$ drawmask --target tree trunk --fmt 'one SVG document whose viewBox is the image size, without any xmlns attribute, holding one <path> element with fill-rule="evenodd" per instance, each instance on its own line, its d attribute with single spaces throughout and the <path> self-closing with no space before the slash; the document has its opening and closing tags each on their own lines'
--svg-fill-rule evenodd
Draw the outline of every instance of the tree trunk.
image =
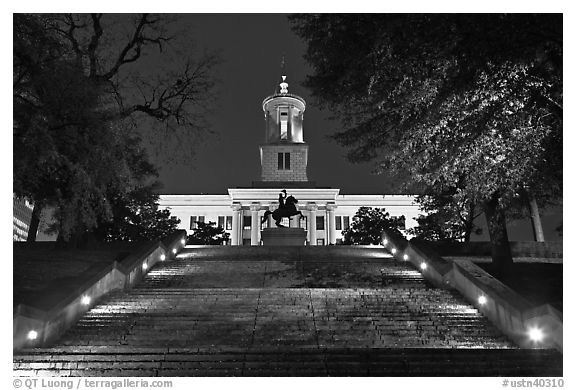
<svg viewBox="0 0 576 390">
<path fill-rule="evenodd" d="M 487 220 L 491 244 L 491 248 L 492 260 L 502 275 L 508 274 L 510 272 L 513 261 L 507 234 L 505 216 L 503 211 L 498 207 L 499 199 L 497 195 L 493 195 L 490 201 L 486 202 L 484 205 L 484 210 Z"/>
<path fill-rule="evenodd" d="M 41 203 L 37 202 L 34 205 L 33 209 L 30 223 L 26 242 L 35 242 L 36 240 L 38 230 L 40 221 L 41 214 L 43 207 Z"/>
<path fill-rule="evenodd" d="M 475 206 L 474 202 L 469 202 L 468 205 L 468 213 L 465 219 L 465 221 L 464 242 L 469 242 L 474 226 L 474 216 Z"/>
<path fill-rule="evenodd" d="M 531 217 L 532 226 L 533 228 L 534 240 L 538 242 L 543 242 L 545 241 L 543 229 L 539 213 L 537 202 L 534 196 L 529 193 L 528 196 L 530 213 Z"/>
</svg>

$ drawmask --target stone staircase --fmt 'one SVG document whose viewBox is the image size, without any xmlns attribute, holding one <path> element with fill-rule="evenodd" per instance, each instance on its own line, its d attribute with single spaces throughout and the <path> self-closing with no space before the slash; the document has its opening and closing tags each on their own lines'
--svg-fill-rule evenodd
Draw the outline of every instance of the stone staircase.
<svg viewBox="0 0 576 390">
<path fill-rule="evenodd" d="M 231 247 L 209 249 L 186 248 L 174 261 L 160 264 L 150 271 L 142 283 L 130 291 L 113 293 L 92 309 L 52 347 L 22 350 L 14 355 L 14 374 L 20 376 L 50 375 L 55 376 L 562 376 L 562 355 L 554 350 L 519 349 L 499 333 L 476 309 L 465 302 L 455 291 L 437 289 L 428 284 L 411 264 L 395 260 L 380 249 L 364 248 L 299 248 Z"/>
</svg>

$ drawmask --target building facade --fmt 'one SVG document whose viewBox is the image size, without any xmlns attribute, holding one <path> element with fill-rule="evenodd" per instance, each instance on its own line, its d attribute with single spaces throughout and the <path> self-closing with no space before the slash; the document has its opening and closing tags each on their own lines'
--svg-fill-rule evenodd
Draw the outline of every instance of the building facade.
<svg viewBox="0 0 576 390">
<path fill-rule="evenodd" d="M 172 214 L 181 220 L 180 228 L 185 229 L 192 235 L 197 221 L 214 222 L 231 234 L 229 245 L 261 245 L 261 229 L 268 226 L 273 227 L 274 223 L 271 216 L 261 225 L 261 219 L 267 210 L 274 211 L 278 206 L 278 195 L 283 188 L 298 200 L 298 207 L 304 218 L 294 217 L 290 220 L 282 221 L 286 225 L 304 228 L 307 232 L 307 245 L 323 245 L 338 244 L 342 238 L 342 231 L 348 228 L 360 206 L 383 208 L 393 217 L 405 216 L 405 228 L 413 227 L 416 223 L 413 219 L 419 215 L 419 209 L 411 195 L 340 195 L 340 189 L 319 187 L 313 181 L 309 181 L 307 176 L 308 146 L 304 141 L 303 125 L 306 103 L 300 96 L 288 93 L 288 84 L 284 75 L 279 86 L 279 92 L 264 99 L 262 105 L 265 121 L 265 133 L 264 142 L 260 147 L 261 176 L 259 181 L 253 182 L 251 187 L 228 189 L 228 194 L 216 195 L 160 195 L 160 208 L 169 208 Z"/>
<path fill-rule="evenodd" d="M 33 205 L 26 199 L 17 198 L 16 196 L 13 196 L 13 241 L 25 241 L 27 240 L 33 209 Z"/>
</svg>

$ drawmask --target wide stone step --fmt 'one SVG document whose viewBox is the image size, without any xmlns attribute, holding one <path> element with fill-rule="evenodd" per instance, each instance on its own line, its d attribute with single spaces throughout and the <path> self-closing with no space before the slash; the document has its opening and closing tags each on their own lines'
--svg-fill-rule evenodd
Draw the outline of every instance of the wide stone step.
<svg viewBox="0 0 576 390">
<path fill-rule="evenodd" d="M 13 358 L 16 375 L 109 376 L 362 376 L 368 375 L 397 376 L 485 376 L 489 375 L 530 376 L 562 375 L 562 355 L 554 351 L 538 350 L 520 350 L 504 337 L 474 308 L 453 291 L 433 288 L 411 264 L 394 260 L 380 248 L 315 248 L 282 250 L 256 247 L 239 249 L 209 248 L 205 250 L 185 249 L 176 260 L 157 264 L 135 288 L 127 292 L 114 292 L 89 311 L 52 347 L 22 351 Z"/>
<path fill-rule="evenodd" d="M 401 349 L 336 349 L 262 350 L 215 352 L 199 352 L 193 349 L 142 349 L 126 347 L 117 347 L 109 353 L 99 353 L 97 347 L 84 347 L 89 353 L 79 351 L 71 353 L 61 349 L 24 351 L 14 359 L 14 369 L 19 376 L 55 375 L 60 376 L 239 376 L 367 376 L 535 376 L 562 376 L 561 355 L 555 351 L 548 350 L 436 349 L 425 348 Z"/>
</svg>

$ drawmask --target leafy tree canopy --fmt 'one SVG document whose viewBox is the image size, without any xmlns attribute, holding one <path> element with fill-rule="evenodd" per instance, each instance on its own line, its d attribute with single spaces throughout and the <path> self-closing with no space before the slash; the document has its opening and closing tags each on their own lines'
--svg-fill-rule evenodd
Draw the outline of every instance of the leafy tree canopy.
<svg viewBox="0 0 576 390">
<path fill-rule="evenodd" d="M 131 241 L 133 242 L 158 240 L 167 236 L 177 230 L 180 222 L 178 218 L 171 216 L 170 210 L 166 209 L 162 210 L 158 210 L 158 203 L 159 197 L 154 191 L 154 186 L 146 186 L 135 190 L 125 195 L 114 200 L 113 205 L 113 218 L 110 222 L 101 223 L 96 230 L 96 236 L 103 241 Z"/>
<path fill-rule="evenodd" d="M 159 126 L 140 126 L 150 119 L 176 134 L 184 132 L 191 141 L 205 126 L 203 110 L 214 84 L 210 73 L 218 58 L 211 54 L 202 54 L 195 59 L 178 54 L 183 61 L 179 66 L 173 56 L 175 38 L 167 35 L 166 20 L 155 15 L 49 14 L 38 15 L 14 14 L 13 94 L 14 118 L 13 136 L 14 144 L 14 194 L 30 199 L 38 207 L 52 205 L 57 207 L 58 230 L 65 241 L 73 235 L 80 235 L 113 218 L 114 201 L 145 187 L 157 174 L 141 146 L 141 128 L 152 128 L 157 130 Z M 163 68 L 161 59 L 168 60 L 171 69 Z M 145 64 L 153 58 L 154 66 Z M 164 132 L 155 132 L 165 137 Z"/>
<path fill-rule="evenodd" d="M 216 226 L 216 223 L 210 221 L 206 223 L 205 222 L 197 221 L 197 226 L 194 230 L 194 233 L 188 237 L 188 243 L 195 245 L 221 245 L 229 239 L 230 234 L 228 233 L 221 227 Z"/>
<path fill-rule="evenodd" d="M 377 170 L 392 172 L 409 184 L 440 193 L 454 186 L 466 198 L 483 208 L 486 213 L 493 247 L 505 250 L 507 242 L 503 212 L 512 206 L 522 193 L 528 191 L 542 204 L 557 199 L 562 191 L 562 14 L 461 14 L 321 15 L 307 14 L 291 16 L 292 27 L 308 44 L 306 57 L 313 68 L 313 74 L 307 78 L 306 84 L 322 106 L 331 109 L 342 121 L 345 128 L 332 136 L 339 143 L 350 148 L 348 156 L 351 161 L 375 160 Z M 509 250 L 499 258 L 511 262 Z"/>
<path fill-rule="evenodd" d="M 382 233 L 384 230 L 397 229 L 404 226 L 405 220 L 404 216 L 398 218 L 392 217 L 383 209 L 367 207 L 360 207 L 354 217 L 352 222 L 349 227 L 342 232 L 344 245 L 380 245 L 382 240 Z"/>
<path fill-rule="evenodd" d="M 537 15 L 426 15 L 418 14 L 372 15 L 356 14 L 352 15 L 298 15 L 291 17 L 294 30 L 309 43 L 306 57 L 315 70 L 305 83 L 324 106 L 329 107 L 344 121 L 346 129 L 333 136 L 338 142 L 351 148 L 348 156 L 353 161 L 377 159 L 380 168 L 408 174 L 406 177 L 425 186 L 444 187 L 463 181 L 462 189 L 474 202 L 481 203 L 497 192 L 502 204 L 508 203 L 526 188 L 543 193 L 557 195 L 561 192 L 562 157 L 562 15 Z"/>
<path fill-rule="evenodd" d="M 419 215 L 415 220 L 419 223 L 415 228 L 408 229 L 408 233 L 419 239 L 434 241 L 469 241 L 472 233 L 481 234 L 482 229 L 475 226 L 474 221 L 480 213 L 473 203 L 464 198 L 458 198 L 452 192 L 441 194 L 416 196 L 416 200 L 424 214 Z"/>
</svg>

